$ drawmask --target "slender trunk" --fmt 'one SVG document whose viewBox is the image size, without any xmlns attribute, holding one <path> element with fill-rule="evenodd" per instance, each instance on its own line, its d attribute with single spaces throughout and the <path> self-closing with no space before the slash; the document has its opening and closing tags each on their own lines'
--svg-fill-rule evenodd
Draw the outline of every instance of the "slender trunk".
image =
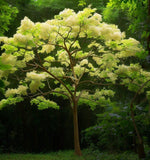
<svg viewBox="0 0 150 160">
<path fill-rule="evenodd" d="M 73 109 L 73 117 L 74 131 L 74 144 L 75 154 L 79 156 L 81 156 L 82 155 L 80 147 L 79 136 L 78 120 L 77 103 L 78 102 L 74 102 Z"/>
<path fill-rule="evenodd" d="M 150 57 L 150 33 L 149 26 L 147 29 L 149 34 L 147 38 L 147 46 L 148 54 Z M 148 0 L 148 27 L 150 24 L 150 0 Z"/>
<path fill-rule="evenodd" d="M 135 119 L 133 109 L 133 105 L 132 102 L 130 106 L 131 112 L 131 116 L 133 125 L 136 132 L 136 133 L 138 140 L 137 149 L 139 158 L 142 159 L 140 158 L 145 158 L 146 156 L 144 149 L 144 145 L 143 142 L 142 137 L 141 137 L 135 122 Z"/>
</svg>

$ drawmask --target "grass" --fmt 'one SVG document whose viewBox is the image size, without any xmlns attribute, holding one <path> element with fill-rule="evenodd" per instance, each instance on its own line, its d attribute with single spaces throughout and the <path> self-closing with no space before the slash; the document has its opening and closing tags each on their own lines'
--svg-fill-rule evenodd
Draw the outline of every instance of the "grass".
<svg viewBox="0 0 150 160">
<path fill-rule="evenodd" d="M 92 152 L 88 150 L 84 150 L 83 152 L 83 156 L 81 157 L 76 156 L 73 151 L 63 151 L 55 152 L 44 154 L 0 154 L 0 160 L 138 160 L 137 155 L 136 155 L 132 153 L 113 154 L 105 153 L 101 153 L 97 151 L 94 151 Z"/>
</svg>

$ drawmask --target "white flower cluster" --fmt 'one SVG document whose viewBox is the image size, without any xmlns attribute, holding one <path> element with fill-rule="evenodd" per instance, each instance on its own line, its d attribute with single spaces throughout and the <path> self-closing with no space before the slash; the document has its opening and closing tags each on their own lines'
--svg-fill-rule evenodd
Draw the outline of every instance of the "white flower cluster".
<svg viewBox="0 0 150 160">
<path fill-rule="evenodd" d="M 97 37 L 101 35 L 100 31 L 100 27 L 99 26 L 102 19 L 101 15 L 97 13 L 91 14 L 96 11 L 94 10 L 96 9 L 86 8 L 82 11 L 78 11 L 80 12 L 76 13 L 72 10 L 70 9 L 66 9 L 63 11 L 57 16 L 56 17 L 57 23 L 59 19 L 59 22 L 64 25 L 69 26 L 73 29 L 72 30 L 70 34 L 70 37 L 76 37 L 79 31 L 81 25 L 82 26 L 81 28 L 80 37 L 84 37 L 87 35 L 85 34 L 87 31 L 88 35 L 91 35 Z M 69 29 L 68 27 L 67 29 Z M 64 33 L 63 34 L 64 36 Z"/>
<path fill-rule="evenodd" d="M 74 68 L 75 73 L 79 78 L 81 74 L 82 75 L 84 73 L 85 69 L 85 67 L 81 67 L 78 63 Z"/>
<path fill-rule="evenodd" d="M 29 86 L 29 87 L 31 91 L 31 93 L 35 93 L 39 88 L 42 84 L 42 80 L 43 81 L 49 76 L 45 73 L 37 73 L 33 71 L 34 72 L 28 72 L 26 75 L 26 79 L 27 83 L 28 81 L 32 81 L 31 82 Z"/>
<path fill-rule="evenodd" d="M 116 71 L 117 74 L 129 74 L 133 72 L 139 72 L 141 70 L 141 66 L 140 68 L 139 64 L 132 64 L 129 66 L 122 64 L 124 65 L 119 65 L 117 70 Z"/>
<path fill-rule="evenodd" d="M 132 38 L 128 38 L 130 39 L 125 39 L 121 41 L 122 46 L 121 44 L 119 47 L 120 52 L 116 54 L 116 57 L 121 58 L 127 57 L 136 56 L 136 53 L 143 51 L 143 48 L 140 47 L 140 45 L 139 41 L 136 40 Z"/>
<path fill-rule="evenodd" d="M 17 94 L 23 95 L 27 95 L 27 88 L 29 87 L 21 85 L 20 85 L 17 90 Z"/>
<path fill-rule="evenodd" d="M 80 63 L 80 66 L 84 66 L 84 65 L 88 64 L 88 60 L 87 59 L 83 59 Z"/>
<path fill-rule="evenodd" d="M 102 20 L 102 16 L 100 14 L 96 13 L 95 12 L 93 16 L 89 18 L 89 22 L 94 25 L 99 25 Z"/>
<path fill-rule="evenodd" d="M 101 60 L 102 61 L 101 63 L 101 67 L 102 69 L 106 69 L 113 70 L 116 66 L 117 68 L 117 63 L 120 61 L 115 57 L 116 56 L 111 53 L 105 53 L 107 54 L 103 54 Z"/>
<path fill-rule="evenodd" d="M 97 89 L 94 94 L 91 94 L 87 91 L 83 90 L 81 96 L 81 100 L 82 98 L 85 99 L 95 102 L 94 101 L 100 102 L 99 101 L 101 102 L 102 101 L 107 101 L 106 96 L 111 97 L 113 97 L 115 93 L 115 92 L 111 90 L 103 89 L 101 90 Z M 77 94 L 79 95 L 81 93 L 78 92 Z"/>
<path fill-rule="evenodd" d="M 17 60 L 16 65 L 17 68 L 25 68 L 26 66 L 26 60 L 25 59 L 23 60 Z M 29 61 L 29 58 L 28 59 Z"/>
<path fill-rule="evenodd" d="M 70 62 L 69 63 L 69 58 L 67 52 L 63 50 L 59 50 L 57 53 L 58 58 L 58 62 L 59 60 L 63 66 L 63 64 L 67 67 L 68 67 Z"/>
<path fill-rule="evenodd" d="M 52 74 L 58 77 L 61 77 L 65 75 L 65 74 L 62 67 L 50 67 L 49 70 Z"/>
<path fill-rule="evenodd" d="M 65 23 L 69 26 L 77 26 L 78 24 L 78 18 L 76 14 L 72 15 L 71 15 L 65 19 Z M 79 30 L 78 29 L 78 31 L 79 31 Z"/>
<path fill-rule="evenodd" d="M 25 17 L 21 22 L 20 31 L 23 32 L 25 31 L 32 30 L 33 26 L 34 28 L 34 23 L 27 17 Z"/>
<path fill-rule="evenodd" d="M 37 81 L 41 81 L 46 79 L 48 76 L 46 73 L 37 73 L 34 71 L 30 72 L 29 71 L 26 75 L 26 80 L 29 81 L 33 80 Z"/>
<path fill-rule="evenodd" d="M 53 45 L 43 45 L 42 50 L 41 49 L 40 53 L 45 53 L 46 51 L 47 54 L 54 50 L 55 48 L 55 46 Z"/>
<path fill-rule="evenodd" d="M 71 15 L 75 15 L 75 12 L 71 9 L 65 9 L 59 13 L 60 17 L 65 18 L 65 19 L 69 17 Z"/>
<path fill-rule="evenodd" d="M 98 73 L 97 76 L 100 78 L 108 79 L 106 80 L 113 83 L 115 83 L 116 79 L 117 81 L 118 76 L 115 72 L 114 74 L 113 72 L 106 69 L 107 70 L 104 70 Z"/>
<path fill-rule="evenodd" d="M 144 71 L 145 70 L 140 70 L 140 71 L 143 76 L 148 78 L 149 80 L 150 78 L 150 72 Z"/>
<path fill-rule="evenodd" d="M 95 62 L 99 65 L 103 64 L 102 63 L 102 59 L 101 58 L 97 56 L 94 56 L 92 57 Z"/>
<path fill-rule="evenodd" d="M 128 72 L 129 67 L 123 64 L 124 65 L 120 65 L 119 64 L 118 69 L 116 72 L 118 74 L 123 74 Z"/>
<path fill-rule="evenodd" d="M 17 60 L 16 56 L 14 56 L 10 54 L 3 53 L 1 56 L 1 61 L 2 63 L 8 65 L 6 64 L 13 66 L 15 66 L 15 64 Z"/>
<path fill-rule="evenodd" d="M 7 97 L 17 95 L 27 95 L 27 91 L 28 87 L 21 85 L 16 89 L 11 89 L 9 88 L 5 93 L 6 98 Z"/>
<path fill-rule="evenodd" d="M 30 60 L 34 59 L 35 55 L 34 55 L 33 51 L 26 51 L 24 57 L 25 62 L 29 62 Z"/>
<path fill-rule="evenodd" d="M 14 41 L 18 43 L 20 43 L 26 45 L 28 42 L 33 40 L 33 37 L 30 35 L 23 35 L 20 33 L 18 33 L 14 35 Z"/>
<path fill-rule="evenodd" d="M 53 29 L 57 27 L 55 26 L 53 26 L 47 23 L 37 23 L 36 26 L 40 28 L 39 31 L 39 38 L 45 40 L 50 38 L 50 34 L 55 30 Z"/>
<path fill-rule="evenodd" d="M 101 28 L 98 26 L 93 26 L 95 25 L 91 26 L 93 25 L 89 26 L 88 31 L 87 29 L 87 33 L 90 38 L 93 37 L 100 37 L 101 35 Z"/>
<path fill-rule="evenodd" d="M 124 38 L 126 36 L 124 35 L 126 34 L 122 33 L 121 32 L 118 28 L 118 27 L 114 25 L 110 25 L 105 23 L 101 23 L 100 28 L 101 32 L 100 30 L 102 37 L 106 40 L 113 40 L 118 41 Z"/>
<path fill-rule="evenodd" d="M 113 73 L 114 72 L 109 72 L 108 74 L 107 72 L 107 76 L 111 79 L 109 80 L 113 83 L 115 83 L 115 81 L 116 81 L 118 77 L 117 74 Z"/>
<path fill-rule="evenodd" d="M 0 42 L 7 43 L 8 39 L 8 37 L 0 37 Z"/>
</svg>

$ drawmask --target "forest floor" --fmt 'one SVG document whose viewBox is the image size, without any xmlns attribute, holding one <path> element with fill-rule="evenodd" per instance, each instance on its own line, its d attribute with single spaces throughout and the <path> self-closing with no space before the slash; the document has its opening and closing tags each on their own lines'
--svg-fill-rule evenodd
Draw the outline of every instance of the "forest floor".
<svg viewBox="0 0 150 160">
<path fill-rule="evenodd" d="M 136 154 L 132 153 L 128 153 L 110 154 L 105 152 L 101 152 L 95 151 L 92 152 L 88 150 L 84 150 L 82 151 L 83 155 L 82 157 L 75 156 L 73 151 L 62 151 L 49 153 L 43 154 L 16 154 L 12 153 L 8 154 L 0 154 L 0 160 L 138 160 L 138 158 Z"/>
</svg>

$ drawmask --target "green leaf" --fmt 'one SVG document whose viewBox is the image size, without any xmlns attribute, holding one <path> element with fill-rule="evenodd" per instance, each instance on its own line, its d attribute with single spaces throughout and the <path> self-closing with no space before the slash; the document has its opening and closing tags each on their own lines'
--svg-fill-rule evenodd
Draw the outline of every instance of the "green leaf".
<svg viewBox="0 0 150 160">
<path fill-rule="evenodd" d="M 0 109 L 1 109 L 8 105 L 15 105 L 15 104 L 24 100 L 22 97 L 18 96 L 19 97 L 9 97 L 6 99 L 2 99 L 0 102 Z"/>
<path fill-rule="evenodd" d="M 37 105 L 39 110 L 42 110 L 50 108 L 59 109 L 59 106 L 57 105 L 58 104 L 50 100 L 45 99 L 43 96 L 39 96 L 35 98 L 30 101 L 31 103 L 31 105 L 36 104 Z"/>
<path fill-rule="evenodd" d="M 148 51 L 140 51 L 142 52 L 138 52 L 137 51 L 136 56 L 141 59 L 145 59 L 148 55 Z"/>
<path fill-rule="evenodd" d="M 7 65 L 3 64 L 0 62 L 0 70 L 10 70 L 12 68 L 11 65 Z"/>
<path fill-rule="evenodd" d="M 78 6 L 82 6 L 82 7 L 86 5 L 86 4 L 85 0 L 79 0 L 79 2 Z"/>
</svg>

